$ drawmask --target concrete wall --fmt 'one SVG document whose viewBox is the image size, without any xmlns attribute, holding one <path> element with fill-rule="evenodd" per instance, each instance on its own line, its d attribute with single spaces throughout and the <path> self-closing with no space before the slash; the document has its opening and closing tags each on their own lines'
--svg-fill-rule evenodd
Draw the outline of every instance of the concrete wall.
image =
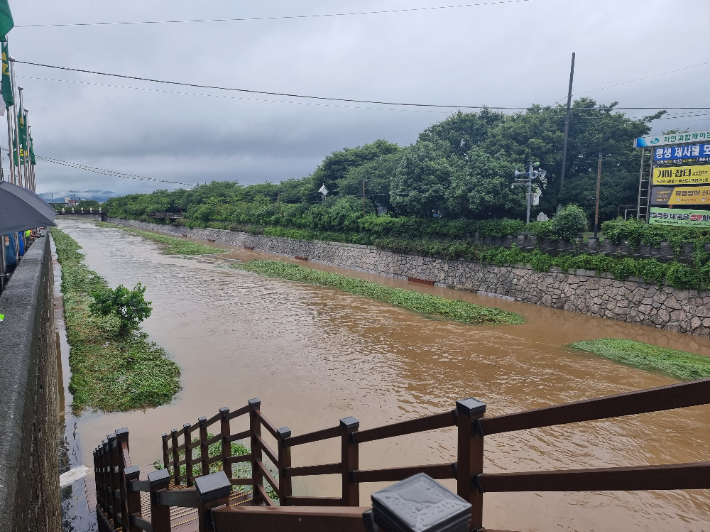
<svg viewBox="0 0 710 532">
<path fill-rule="evenodd" d="M 5 292 L 0 297 L 0 313 L 6 316 L 0 324 L 0 444 L 0 528 L 3 532 L 26 531 L 61 531 L 58 455 L 59 424 L 58 415 L 57 356 L 53 322 L 53 281 L 49 241 L 47 237 L 35 242 L 19 264 Z"/>
<path fill-rule="evenodd" d="M 710 336 L 710 293 L 655 286 L 633 278 L 626 281 L 616 281 L 611 274 L 596 275 L 593 271 L 579 270 L 571 274 L 554 269 L 545 273 L 535 272 L 529 267 L 500 267 L 462 260 L 450 260 L 394 253 L 368 246 L 327 242 L 302 241 L 214 229 L 190 229 L 183 227 L 116 219 L 108 219 L 113 223 L 180 236 L 187 236 L 289 256 L 306 257 L 312 261 L 358 270 L 402 278 L 412 277 L 434 281 L 439 285 L 587 314 L 702 336 Z"/>
</svg>

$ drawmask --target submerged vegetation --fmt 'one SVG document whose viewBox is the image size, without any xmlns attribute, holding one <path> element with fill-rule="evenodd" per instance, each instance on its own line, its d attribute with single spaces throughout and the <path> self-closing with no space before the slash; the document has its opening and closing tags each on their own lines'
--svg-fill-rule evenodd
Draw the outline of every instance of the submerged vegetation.
<svg viewBox="0 0 710 532">
<path fill-rule="evenodd" d="M 337 288 L 349 293 L 370 298 L 396 306 L 402 307 L 427 316 L 444 318 L 463 323 L 479 325 L 519 324 L 524 322 L 524 318 L 520 315 L 497 308 L 486 307 L 459 300 L 452 300 L 411 290 L 388 287 L 371 282 L 338 274 L 316 270 L 278 261 L 256 260 L 248 263 L 232 265 L 232 268 L 251 272 L 270 277 L 285 279 L 320 286 Z"/>
<path fill-rule="evenodd" d="M 148 239 L 162 243 L 168 246 L 163 252 L 168 255 L 196 255 L 222 253 L 226 253 L 227 250 L 197 242 L 192 241 L 160 234 L 103 222 L 96 222 L 101 227 L 107 227 L 119 229 L 129 232 Z"/>
<path fill-rule="evenodd" d="M 598 355 L 626 365 L 641 369 L 661 373 L 685 381 L 700 379 L 710 377 L 710 357 L 673 349 L 665 348 L 631 340 L 608 338 L 573 343 L 570 347 Z"/>
<path fill-rule="evenodd" d="M 72 408 L 76 414 L 87 408 L 111 412 L 158 406 L 170 402 L 180 388 L 179 380 L 180 372 L 179 367 L 169 359 L 165 350 L 149 340 L 147 335 L 136 328 L 125 334 L 121 329 L 121 322 L 115 314 L 104 316 L 92 315 L 90 308 L 94 300 L 91 294 L 105 290 L 107 285 L 106 281 L 83 264 L 84 255 L 79 252 L 80 247 L 75 240 L 57 228 L 51 228 L 59 262 L 62 266 L 62 280 L 67 338 L 71 348 L 69 360 L 72 373 L 69 389 L 73 395 Z"/>
</svg>

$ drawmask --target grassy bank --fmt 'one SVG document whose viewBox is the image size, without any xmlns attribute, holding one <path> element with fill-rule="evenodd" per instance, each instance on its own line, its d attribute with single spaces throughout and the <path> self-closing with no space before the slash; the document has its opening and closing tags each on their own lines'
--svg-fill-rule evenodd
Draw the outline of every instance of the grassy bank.
<svg viewBox="0 0 710 532">
<path fill-rule="evenodd" d="M 124 338 L 118 336 L 119 321 L 113 317 L 93 317 L 88 310 L 93 299 L 91 292 L 106 286 L 106 281 L 83 264 L 84 255 L 79 252 L 80 247 L 75 240 L 57 228 L 50 228 L 56 247 L 58 260 L 62 266 L 62 288 L 68 341 L 71 347 L 70 358 L 71 376 L 70 389 L 73 396 L 72 408 L 76 414 L 87 408 L 111 412 L 158 406 L 168 403 L 180 389 L 179 378 L 179 367 L 169 359 L 167 353 L 154 343 L 149 341 L 147 335 L 139 330 Z"/>
<path fill-rule="evenodd" d="M 409 290 L 383 286 L 375 283 L 338 274 L 316 270 L 278 261 L 257 260 L 248 263 L 232 265 L 232 268 L 253 272 L 266 276 L 302 282 L 313 285 L 337 288 L 354 295 L 363 296 L 420 313 L 427 316 L 444 318 L 463 323 L 479 325 L 512 324 L 524 323 L 524 318 L 520 315 L 495 308 L 486 307 L 458 300 L 453 300 Z"/>
<path fill-rule="evenodd" d="M 102 222 L 97 222 L 98 226 L 120 229 L 151 240 L 162 243 L 168 246 L 163 252 L 168 255 L 196 255 L 222 253 L 226 253 L 228 250 L 212 246 L 179 238 L 118 225 Z"/>
<path fill-rule="evenodd" d="M 710 357 L 682 351 L 665 348 L 630 340 L 607 338 L 595 340 L 578 342 L 570 345 L 573 348 L 578 349 L 604 357 L 626 365 L 641 369 L 661 373 L 685 381 L 693 380 L 710 377 Z"/>
</svg>

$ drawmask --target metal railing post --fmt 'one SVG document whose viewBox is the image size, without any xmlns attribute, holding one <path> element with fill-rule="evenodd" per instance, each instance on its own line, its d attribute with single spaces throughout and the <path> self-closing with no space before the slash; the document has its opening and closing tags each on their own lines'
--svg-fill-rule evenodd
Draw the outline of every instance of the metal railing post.
<svg viewBox="0 0 710 532">
<path fill-rule="evenodd" d="M 263 462 L 262 450 L 257 438 L 261 433 L 261 421 L 257 414 L 260 409 L 261 403 L 259 399 L 255 398 L 248 401 L 250 409 L 249 413 L 250 419 L 250 429 L 251 435 L 250 442 L 252 459 L 251 462 L 253 485 L 253 504 L 258 505 L 266 502 L 263 498 L 259 487 L 263 488 L 263 475 L 259 467 L 259 463 Z"/>
<path fill-rule="evenodd" d="M 281 506 L 288 506 L 288 499 L 292 494 L 292 484 L 288 470 L 291 466 L 291 455 L 290 448 L 286 446 L 286 441 L 291 435 L 291 430 L 287 427 L 282 427 L 277 430 L 278 436 L 278 464 L 277 464 L 279 476 L 279 500 Z"/>
<path fill-rule="evenodd" d="M 472 398 L 456 401 L 458 437 L 457 486 L 457 494 L 472 505 L 470 530 L 482 530 L 483 492 L 478 477 L 483 472 L 484 436 L 478 420 L 484 416 L 486 409 L 486 404 Z"/>
<path fill-rule="evenodd" d="M 359 469 L 359 449 L 358 444 L 354 442 L 352 434 L 359 430 L 359 421 L 353 417 L 348 417 L 340 420 L 341 438 L 341 472 L 342 494 L 342 502 L 343 506 L 359 506 L 359 486 L 351 474 Z"/>
</svg>

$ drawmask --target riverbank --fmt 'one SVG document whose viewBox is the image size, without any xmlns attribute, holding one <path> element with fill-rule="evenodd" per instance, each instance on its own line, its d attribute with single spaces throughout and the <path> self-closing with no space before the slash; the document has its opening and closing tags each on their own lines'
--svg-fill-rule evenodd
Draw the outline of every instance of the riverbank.
<svg viewBox="0 0 710 532">
<path fill-rule="evenodd" d="M 118 336 L 118 324 L 112 318 L 98 318 L 90 314 L 89 306 L 93 300 L 91 292 L 106 286 L 106 281 L 83 264 L 83 255 L 78 251 L 80 247 L 70 236 L 55 227 L 50 230 L 56 246 L 58 261 L 62 266 L 62 290 L 64 297 L 64 311 L 68 341 L 71 347 L 70 364 L 72 374 L 69 388 L 73 396 L 72 409 L 77 414 L 87 408 L 109 412 L 124 411 L 149 407 L 156 407 L 170 402 L 180 389 L 180 369 L 168 356 L 166 351 L 147 339 L 148 335 L 138 330 L 124 338 Z"/>
<path fill-rule="evenodd" d="M 402 279 L 413 278 L 431 281 L 440 286 L 554 308 L 672 331 L 706 337 L 710 337 L 710 293 L 660 286 L 632 277 L 625 281 L 616 280 L 612 274 L 597 275 L 596 271 L 579 269 L 570 274 L 553 267 L 549 272 L 536 272 L 530 267 L 504 265 L 500 266 L 458 259 L 445 259 L 388 251 L 369 246 L 332 242 L 304 241 L 216 229 L 201 229 L 149 223 L 112 218 L 108 221 L 119 225 L 181 237 L 187 237 L 293 257 L 299 256 L 315 262 Z"/>
</svg>

